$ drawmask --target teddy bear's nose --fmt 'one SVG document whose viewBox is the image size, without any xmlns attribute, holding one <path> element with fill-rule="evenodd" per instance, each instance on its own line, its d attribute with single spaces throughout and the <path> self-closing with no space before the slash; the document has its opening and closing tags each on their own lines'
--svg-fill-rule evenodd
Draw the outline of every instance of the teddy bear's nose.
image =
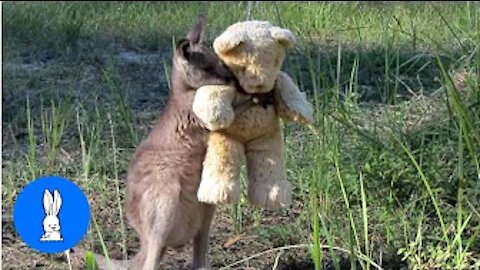
<svg viewBox="0 0 480 270">
<path fill-rule="evenodd" d="M 270 89 L 267 89 L 267 85 L 265 84 L 251 84 L 247 87 L 252 90 L 254 90 L 251 92 L 261 93 L 265 92 Z"/>
<path fill-rule="evenodd" d="M 264 91 L 265 90 L 265 86 L 263 85 L 259 85 L 255 86 L 255 89 L 260 92 Z"/>
</svg>

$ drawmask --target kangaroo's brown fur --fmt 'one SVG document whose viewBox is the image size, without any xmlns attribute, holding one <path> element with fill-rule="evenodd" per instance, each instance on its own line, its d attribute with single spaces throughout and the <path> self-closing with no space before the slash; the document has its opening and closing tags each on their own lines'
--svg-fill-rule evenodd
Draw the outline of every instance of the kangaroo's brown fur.
<svg viewBox="0 0 480 270">
<path fill-rule="evenodd" d="M 184 40 L 178 42 L 173 59 L 172 78 L 172 92 L 168 102 L 155 127 L 149 135 L 138 147 L 129 166 L 127 187 L 126 214 L 131 225 L 137 232 L 140 238 L 141 247 L 133 262 L 139 269 L 152 270 L 159 268 L 161 258 L 166 247 L 184 245 L 193 239 L 193 269 L 209 268 L 207 257 L 210 224 L 214 215 L 215 206 L 199 202 L 196 195 L 200 180 L 202 164 L 206 151 L 206 141 L 208 132 L 191 110 L 196 89 L 203 85 L 226 84 L 235 84 L 234 77 L 213 51 L 202 45 L 205 25 L 203 15 L 198 22 L 189 32 Z"/>
<path fill-rule="evenodd" d="M 186 244 L 193 239 L 193 269 L 209 268 L 207 256 L 210 224 L 214 215 L 215 206 L 199 202 L 197 198 L 197 191 L 200 181 L 203 161 L 205 156 L 208 131 L 192 112 L 192 104 L 196 89 L 204 85 L 238 85 L 233 75 L 213 51 L 202 44 L 205 27 L 205 19 L 200 15 L 197 23 L 191 28 L 186 37 L 177 43 L 173 58 L 171 82 L 171 92 L 168 101 L 155 126 L 149 135 L 137 148 L 129 165 L 127 181 L 126 217 L 140 238 L 140 250 L 131 261 L 115 261 L 111 264 L 114 269 L 124 268 L 150 270 L 159 269 L 161 259 L 166 247 L 176 247 Z"/>
</svg>

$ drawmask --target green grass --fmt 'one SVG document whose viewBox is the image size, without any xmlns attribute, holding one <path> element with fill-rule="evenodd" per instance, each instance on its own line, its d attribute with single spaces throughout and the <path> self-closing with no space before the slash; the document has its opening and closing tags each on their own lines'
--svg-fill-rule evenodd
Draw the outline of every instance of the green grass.
<svg viewBox="0 0 480 270">
<path fill-rule="evenodd" d="M 294 187 L 294 203 L 290 208 L 275 212 L 254 208 L 243 198 L 238 205 L 220 207 L 213 228 L 210 254 L 215 268 L 242 269 L 248 266 L 260 269 L 289 265 L 294 269 L 398 269 L 403 265 L 410 269 L 480 269 L 480 25 L 480 4 L 476 2 L 401 2 L 387 3 L 271 2 L 252 5 L 252 19 L 268 20 L 292 30 L 298 38 L 297 46 L 289 51 L 283 67 L 307 94 L 315 109 L 316 121 L 311 127 L 285 124 L 285 142 L 287 146 L 287 174 Z M 180 2 L 20 3 L 11 2 L 2 4 L 3 20 L 3 153 L 2 185 L 4 233 L 13 237 L 4 237 L 2 258 L 6 269 L 40 260 L 50 269 L 68 269 L 65 259 L 23 251 L 14 233 L 11 207 L 21 187 L 40 175 L 60 174 L 78 183 L 88 195 L 93 213 L 92 225 L 81 245 L 92 251 L 119 259 L 131 256 L 138 247 L 138 241 L 123 217 L 126 169 L 135 147 L 149 132 L 168 95 L 173 41 L 184 35 L 200 10 L 208 15 L 208 44 L 229 25 L 247 17 L 247 2 Z M 122 52 L 133 52 L 141 56 L 156 56 L 154 63 L 133 63 L 119 57 Z M 236 234 L 240 239 L 229 248 L 222 248 L 223 243 Z M 167 255 L 170 265 L 177 265 L 180 259 Z M 93 258 L 89 257 L 88 266 L 94 270 Z"/>
</svg>

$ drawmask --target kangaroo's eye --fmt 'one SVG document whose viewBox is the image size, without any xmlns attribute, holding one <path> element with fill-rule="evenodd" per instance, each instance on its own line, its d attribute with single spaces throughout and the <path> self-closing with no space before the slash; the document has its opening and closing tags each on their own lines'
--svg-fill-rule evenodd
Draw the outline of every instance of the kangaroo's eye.
<svg viewBox="0 0 480 270">
<path fill-rule="evenodd" d="M 211 65 L 206 65 L 204 68 L 204 70 L 208 73 L 212 72 L 214 69 L 215 68 Z"/>
</svg>

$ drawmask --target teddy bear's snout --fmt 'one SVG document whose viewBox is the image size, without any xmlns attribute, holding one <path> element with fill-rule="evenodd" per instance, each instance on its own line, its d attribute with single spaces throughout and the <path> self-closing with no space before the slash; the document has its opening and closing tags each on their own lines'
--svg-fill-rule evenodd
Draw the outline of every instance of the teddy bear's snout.
<svg viewBox="0 0 480 270">
<path fill-rule="evenodd" d="M 276 80 L 269 80 L 269 76 L 262 76 L 254 75 L 248 76 L 247 74 L 245 82 L 244 81 L 243 86 L 247 92 L 252 93 L 264 93 L 268 92 L 273 88 L 274 82 Z"/>
<path fill-rule="evenodd" d="M 266 84 L 247 84 L 243 86 L 246 92 L 253 94 L 254 93 L 265 93 L 270 91 L 273 87 Z"/>
<path fill-rule="evenodd" d="M 247 88 L 251 91 L 249 92 L 260 93 L 269 90 L 267 85 L 263 79 L 262 78 L 254 77 L 249 77 L 246 83 L 246 88 Z"/>
<path fill-rule="evenodd" d="M 260 84 L 262 85 L 257 85 L 253 88 L 257 91 L 255 92 L 262 92 L 266 90 L 267 90 L 265 86 L 266 85 Z"/>
</svg>

